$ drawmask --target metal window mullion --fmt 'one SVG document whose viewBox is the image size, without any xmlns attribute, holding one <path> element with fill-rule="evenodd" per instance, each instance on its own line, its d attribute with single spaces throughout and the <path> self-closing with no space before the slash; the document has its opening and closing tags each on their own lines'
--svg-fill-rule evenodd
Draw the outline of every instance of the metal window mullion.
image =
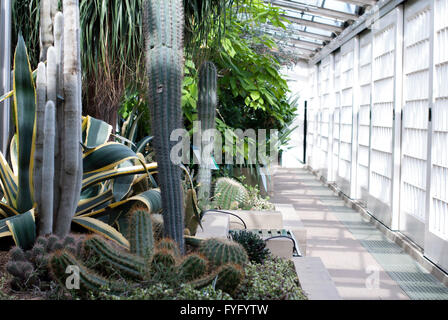
<svg viewBox="0 0 448 320">
<path fill-rule="evenodd" d="M 328 169 L 327 180 L 331 182 L 335 181 L 334 170 L 334 165 L 333 160 L 334 156 L 333 154 L 334 134 L 333 129 L 334 131 L 334 119 L 335 105 L 334 105 L 336 101 L 335 96 L 334 84 L 335 66 L 335 59 L 334 54 L 330 54 L 329 73 L 329 90 L 328 88 L 331 104 L 330 102 L 328 120 L 329 121 L 328 128 L 328 157 L 327 161 L 328 165 Z"/>
<path fill-rule="evenodd" d="M 396 13 L 395 40 L 395 66 L 394 101 L 394 110 L 393 139 L 392 157 L 393 163 L 391 196 L 392 202 L 392 213 L 391 230 L 399 230 L 400 200 L 400 185 L 401 163 L 401 118 L 403 99 L 403 49 L 404 43 L 403 39 L 404 35 L 404 9 L 402 4 L 395 9 Z"/>
<path fill-rule="evenodd" d="M 426 170 L 427 174 L 426 179 L 426 202 L 425 209 L 426 213 L 425 222 L 425 249 L 429 241 L 428 239 L 430 231 L 430 219 L 433 208 L 431 204 L 433 199 L 432 176 L 433 161 L 432 152 L 433 137 L 434 133 L 432 119 L 428 119 L 427 146 L 427 166 Z M 429 61 L 429 83 L 428 112 L 432 111 L 435 104 L 435 74 L 436 76 L 435 67 L 435 59 L 436 49 L 435 45 L 436 33 L 437 31 L 435 25 L 435 0 L 431 0 L 430 19 L 430 42 L 429 46 L 430 50 Z"/>
</svg>

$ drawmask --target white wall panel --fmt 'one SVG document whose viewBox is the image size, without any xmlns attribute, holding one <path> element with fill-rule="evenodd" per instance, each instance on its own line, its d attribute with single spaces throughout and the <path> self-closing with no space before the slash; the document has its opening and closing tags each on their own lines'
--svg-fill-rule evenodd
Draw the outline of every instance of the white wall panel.
<svg viewBox="0 0 448 320">
<path fill-rule="evenodd" d="M 374 31 L 372 43 L 373 44 L 372 53 L 372 84 L 371 138 L 370 151 L 370 194 L 368 202 L 368 208 L 370 212 L 388 226 L 391 226 L 392 220 L 392 196 L 394 163 L 393 159 L 394 139 L 394 125 L 395 89 L 395 78 L 396 42 L 397 14 L 395 10 L 378 20 L 377 27 Z"/>
<path fill-rule="evenodd" d="M 372 96 L 372 32 L 368 32 L 360 36 L 359 59 L 359 108 L 358 131 L 358 140 L 357 183 L 360 199 L 366 204 L 368 200 L 369 184 L 370 152 L 370 127 L 371 123 L 370 119 Z"/>
<path fill-rule="evenodd" d="M 339 160 L 340 138 L 340 105 L 341 103 L 340 98 L 341 68 L 341 54 L 338 50 L 334 55 L 334 98 L 335 100 L 333 118 L 333 171 L 333 177 L 337 176 L 339 165 Z"/>
<path fill-rule="evenodd" d="M 430 185 L 429 202 L 429 211 L 425 236 L 425 244 L 424 251 L 425 255 L 443 269 L 448 272 L 448 80 L 448 0 L 434 0 L 434 10 L 433 14 L 434 24 L 434 29 L 432 34 L 434 41 L 433 52 L 434 52 L 432 69 L 433 73 L 430 83 L 433 83 L 432 115 L 430 125 L 430 136 L 429 145 L 431 149 L 429 156 L 431 160 L 429 168 L 431 175 L 428 180 Z"/>
<path fill-rule="evenodd" d="M 340 118 L 339 129 L 339 159 L 338 172 L 336 180 L 341 189 L 346 195 L 350 195 L 351 191 L 351 183 L 352 147 L 353 119 L 353 97 L 354 75 L 354 38 L 341 47 L 340 78 L 340 105 L 339 114 Z"/>
<path fill-rule="evenodd" d="M 429 2 L 414 2 L 405 6 L 404 39 L 403 100 L 401 179 L 400 216 L 400 230 L 423 248 L 424 242 L 426 211 L 427 147 L 428 131 L 429 89 L 431 27 L 431 7 Z"/>
</svg>

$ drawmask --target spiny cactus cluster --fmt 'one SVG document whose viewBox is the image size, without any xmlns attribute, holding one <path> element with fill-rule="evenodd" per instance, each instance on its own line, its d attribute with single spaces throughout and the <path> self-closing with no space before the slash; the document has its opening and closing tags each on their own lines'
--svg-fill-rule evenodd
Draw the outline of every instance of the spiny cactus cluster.
<svg viewBox="0 0 448 320">
<path fill-rule="evenodd" d="M 32 249 L 25 251 L 19 247 L 15 247 L 10 250 L 10 259 L 6 265 L 6 269 L 13 277 L 11 282 L 11 286 L 16 289 L 25 289 L 33 287 L 35 285 L 42 287 L 42 284 L 50 280 L 48 272 L 48 263 L 50 254 L 59 250 L 64 249 L 74 255 L 77 256 L 81 255 L 82 249 L 82 244 L 84 237 L 80 236 L 70 235 L 62 239 L 54 235 L 47 237 L 37 237 L 35 244 Z"/>
<path fill-rule="evenodd" d="M 75 265 L 79 267 L 80 273 L 80 294 L 86 294 L 90 291 L 99 292 L 106 286 L 113 293 L 124 294 L 131 289 L 161 282 L 174 286 L 184 283 L 190 284 L 195 288 L 201 288 L 211 284 L 216 280 L 216 288 L 229 293 L 233 292 L 244 276 L 243 267 L 248 261 L 247 255 L 242 247 L 238 244 L 227 240 L 213 239 L 202 240 L 199 252 L 183 256 L 176 242 L 170 238 L 165 238 L 155 241 L 153 237 L 151 215 L 143 211 L 136 211 L 131 214 L 129 229 L 129 238 L 131 250 L 127 251 L 117 247 L 99 236 L 92 236 L 83 241 L 82 255 L 77 255 L 67 250 L 59 250 L 50 256 L 49 265 L 53 276 L 64 288 L 67 275 L 65 271 L 68 266 Z M 138 231 L 143 236 L 136 236 Z"/>
<path fill-rule="evenodd" d="M 233 292 L 244 277 L 243 264 L 248 260 L 240 259 L 226 259 L 233 262 L 226 262 L 219 266 L 215 263 L 210 263 L 206 256 L 200 253 L 192 253 L 182 257 L 176 243 L 170 239 L 163 239 L 157 243 L 153 253 L 145 258 L 119 249 L 98 236 L 93 236 L 84 241 L 83 252 L 83 257 L 90 257 L 90 262 L 85 263 L 67 250 L 60 250 L 51 255 L 49 263 L 53 277 L 60 282 L 61 286 L 65 286 L 65 282 L 68 275 L 65 272 L 68 266 L 79 266 L 80 276 L 80 294 L 86 294 L 93 292 L 97 293 L 106 288 L 112 293 L 123 294 L 133 288 L 141 287 L 153 283 L 166 283 L 174 286 L 183 283 L 191 284 L 195 288 L 201 288 L 211 284 L 216 279 L 216 288 L 229 293 Z"/>
<path fill-rule="evenodd" d="M 246 188 L 239 182 L 234 179 L 225 177 L 217 179 L 215 186 L 213 205 L 215 208 L 227 210 L 233 210 L 245 207 L 249 200 L 249 194 Z"/>
</svg>

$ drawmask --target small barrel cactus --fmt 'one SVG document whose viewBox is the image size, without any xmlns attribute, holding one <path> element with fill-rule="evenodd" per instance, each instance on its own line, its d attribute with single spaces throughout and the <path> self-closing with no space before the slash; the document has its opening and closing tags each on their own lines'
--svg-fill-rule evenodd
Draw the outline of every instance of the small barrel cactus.
<svg viewBox="0 0 448 320">
<path fill-rule="evenodd" d="M 226 210 L 231 210 L 241 208 L 247 204 L 249 200 L 249 194 L 246 188 L 239 182 L 231 178 L 227 178 L 223 177 L 218 179 L 215 184 L 213 207 Z"/>
<path fill-rule="evenodd" d="M 206 273 L 208 266 L 208 260 L 203 256 L 199 254 L 193 253 L 194 254 L 187 255 L 184 259 L 179 266 L 179 275 L 182 280 L 189 281 L 198 278 L 202 276 Z"/>
<path fill-rule="evenodd" d="M 244 265 L 249 261 L 248 256 L 244 248 L 239 244 L 235 242 L 225 239 L 214 238 L 210 238 L 202 242 L 199 249 L 200 253 L 204 255 L 208 260 L 209 258 L 210 263 L 216 267 L 222 266 L 228 263 L 232 263 L 240 265 Z"/>
</svg>

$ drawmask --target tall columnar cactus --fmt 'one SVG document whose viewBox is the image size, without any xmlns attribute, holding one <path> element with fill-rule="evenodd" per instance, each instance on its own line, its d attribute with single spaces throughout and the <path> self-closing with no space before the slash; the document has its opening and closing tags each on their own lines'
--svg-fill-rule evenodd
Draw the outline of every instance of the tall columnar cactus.
<svg viewBox="0 0 448 320">
<path fill-rule="evenodd" d="M 247 189 L 239 182 L 233 179 L 226 177 L 217 179 L 215 185 L 213 205 L 217 208 L 228 210 L 242 208 L 249 200 L 249 195 Z"/>
<path fill-rule="evenodd" d="M 138 255 L 142 257 L 148 257 L 152 255 L 154 247 L 154 238 L 153 233 L 152 222 L 150 214 L 148 211 L 138 210 L 130 213 L 129 236 L 130 248 L 131 252 Z"/>
<path fill-rule="evenodd" d="M 81 126 L 81 101 L 82 97 L 81 88 L 80 38 L 79 19 L 79 0 L 62 0 L 64 13 L 58 12 L 58 0 L 42 0 L 40 9 L 41 25 L 41 60 L 47 60 L 47 65 L 41 62 L 38 69 L 37 86 L 38 105 L 37 109 L 35 167 L 34 172 L 34 200 L 38 207 L 38 214 L 42 214 L 39 231 L 41 235 L 54 233 L 61 237 L 67 235 L 80 197 L 82 173 Z M 52 111 L 47 113 L 49 118 L 44 129 L 44 118 L 46 111 L 46 104 Z M 50 118 L 50 112 L 55 114 Z M 44 138 L 47 144 L 44 147 Z"/>
<path fill-rule="evenodd" d="M 148 93 L 154 139 L 153 143 L 158 164 L 158 176 L 163 202 L 164 234 L 177 242 L 182 253 L 184 250 L 184 228 L 183 195 L 181 180 L 181 169 L 171 159 L 171 151 L 178 141 L 171 141 L 170 137 L 174 130 L 182 128 L 181 96 L 184 64 L 183 53 L 183 27 L 184 23 L 183 10 L 183 2 L 179 0 L 146 0 L 144 8 L 145 14 L 145 20 L 146 60 L 149 83 Z"/>
<path fill-rule="evenodd" d="M 55 134 L 55 106 L 52 100 L 49 100 L 45 108 L 44 131 L 43 154 L 42 179 L 41 192 L 41 201 L 40 224 L 40 234 L 51 234 L 53 225 L 53 196 L 54 192 L 53 187 L 54 179 L 54 156 Z"/>
<path fill-rule="evenodd" d="M 200 205 L 203 207 L 207 206 L 210 196 L 212 150 L 213 146 L 210 142 L 213 135 L 211 130 L 215 128 L 215 119 L 217 103 L 217 73 L 215 65 L 211 62 L 205 61 L 199 69 L 198 96 L 198 120 L 200 121 L 201 129 L 201 159 L 198 176 L 199 188 L 198 197 Z"/>
<path fill-rule="evenodd" d="M 211 264 L 217 267 L 222 266 L 228 263 L 233 263 L 241 265 L 247 264 L 248 260 L 248 256 L 244 248 L 238 243 L 224 239 L 215 238 L 211 238 L 202 242 L 200 246 L 199 251 L 209 260 Z"/>
</svg>

